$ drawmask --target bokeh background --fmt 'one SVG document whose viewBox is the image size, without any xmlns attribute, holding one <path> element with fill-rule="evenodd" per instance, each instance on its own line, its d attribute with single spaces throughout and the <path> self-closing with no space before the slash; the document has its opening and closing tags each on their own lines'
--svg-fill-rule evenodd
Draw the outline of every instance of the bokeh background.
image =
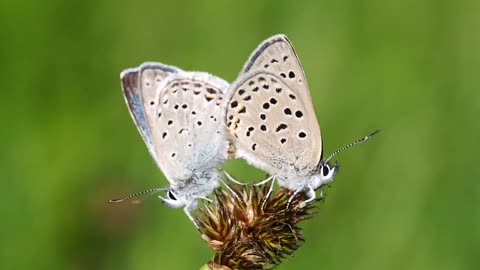
<svg viewBox="0 0 480 270">
<path fill-rule="evenodd" d="M 306 73 L 322 129 L 326 154 L 378 128 L 383 132 L 372 141 L 343 153 L 338 157 L 342 168 L 320 209 L 319 216 L 304 223 L 306 243 L 277 269 L 478 269 L 480 262 L 480 170 L 479 164 L 480 112 L 480 2 L 447 0 L 397 1 L 356 0 L 326 1 L 91 1 L 6 1 L 0 1 L 0 63 L 1 93 L 0 120 L 0 269 L 197 269 L 213 255 L 181 210 L 169 209 L 153 198 L 140 205 L 108 205 L 108 199 L 149 188 L 166 186 L 167 182 L 150 157 L 129 115 L 120 90 L 119 74 L 123 68 L 136 66 L 145 61 L 157 61 L 178 66 L 186 70 L 204 70 L 233 81 L 252 50 L 264 39 L 274 34 L 286 33 L 295 46 Z M 239 161 L 229 161 L 225 167 L 240 179 L 261 179 L 265 174 Z"/>
</svg>

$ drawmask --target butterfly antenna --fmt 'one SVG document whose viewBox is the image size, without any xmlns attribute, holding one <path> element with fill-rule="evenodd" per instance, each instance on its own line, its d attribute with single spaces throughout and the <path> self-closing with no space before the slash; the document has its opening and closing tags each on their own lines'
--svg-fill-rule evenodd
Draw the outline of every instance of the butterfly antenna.
<svg viewBox="0 0 480 270">
<path fill-rule="evenodd" d="M 149 189 L 141 192 L 135 193 L 131 195 L 122 198 L 116 199 L 112 199 L 108 201 L 111 203 L 118 203 L 126 201 L 139 196 L 146 195 L 151 195 L 158 192 L 167 190 L 167 188 L 152 188 L 154 189 Z M 137 200 L 135 201 L 132 202 L 134 203 L 138 203 L 141 201 Z"/>
<path fill-rule="evenodd" d="M 360 144 L 368 140 L 380 132 L 380 130 L 375 130 L 375 131 L 368 135 L 347 145 L 339 149 L 334 152 L 324 160 L 324 163 L 326 163 L 336 155 L 342 151 L 347 149 L 358 144 Z"/>
</svg>

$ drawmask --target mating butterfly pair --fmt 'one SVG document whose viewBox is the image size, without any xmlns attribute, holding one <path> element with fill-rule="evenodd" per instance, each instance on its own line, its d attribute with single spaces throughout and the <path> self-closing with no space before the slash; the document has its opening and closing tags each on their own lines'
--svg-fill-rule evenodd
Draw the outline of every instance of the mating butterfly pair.
<svg viewBox="0 0 480 270">
<path fill-rule="evenodd" d="M 236 81 L 231 85 L 219 78 L 204 72 L 187 72 L 176 67 L 155 63 L 144 63 L 139 68 L 127 69 L 121 73 L 123 92 L 132 117 L 152 156 L 170 183 L 170 187 L 148 190 L 113 202 L 122 201 L 144 193 L 166 191 L 166 197 L 159 196 L 169 207 L 183 207 L 188 217 L 193 221 L 190 212 L 197 207 L 197 199 L 206 199 L 222 180 L 216 168 L 234 153 L 235 157 L 243 158 L 253 165 L 272 175 L 261 184 L 272 180 L 271 191 L 275 180 L 282 186 L 293 191 L 290 200 L 299 192 L 305 192 L 307 199 L 304 204 L 315 199 L 315 190 L 332 180 L 338 169 L 338 164 L 330 165 L 329 160 L 342 150 L 365 141 L 377 133 L 377 131 L 336 151 L 326 159 L 322 158 L 323 149 L 320 130 L 303 70 L 293 47 L 285 35 L 276 35 L 262 42 L 250 56 Z"/>
</svg>

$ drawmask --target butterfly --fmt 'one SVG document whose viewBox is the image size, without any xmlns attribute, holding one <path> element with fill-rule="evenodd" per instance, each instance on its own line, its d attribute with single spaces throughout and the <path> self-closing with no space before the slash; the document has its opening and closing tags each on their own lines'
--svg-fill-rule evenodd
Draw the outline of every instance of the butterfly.
<svg viewBox="0 0 480 270">
<path fill-rule="evenodd" d="M 115 202 L 124 201 L 143 194 L 166 191 L 166 197 L 158 196 L 167 206 L 178 208 L 183 207 L 186 214 L 196 226 L 191 213 L 198 205 L 197 199 L 206 199 L 219 184 L 220 178 L 215 168 L 229 157 L 230 145 L 228 131 L 223 122 L 226 104 L 225 94 L 229 87 L 228 83 L 220 78 L 204 72 L 187 72 L 173 66 L 147 62 L 136 68 L 124 70 L 121 74 L 121 80 L 124 96 L 131 115 L 151 155 L 169 182 L 170 187 L 153 189 L 138 193 L 124 198 L 110 201 Z"/>
<path fill-rule="evenodd" d="M 233 142 L 236 148 L 236 157 L 243 158 L 249 163 L 272 175 L 260 184 L 272 181 L 269 194 L 275 181 L 281 186 L 293 191 L 289 203 L 298 192 L 304 192 L 307 198 L 301 205 L 305 205 L 316 198 L 315 190 L 332 181 L 338 170 L 338 162 L 333 165 L 329 163 L 330 159 L 342 150 L 363 142 L 375 135 L 377 131 L 338 150 L 323 160 L 323 143 L 319 126 L 303 69 L 292 45 L 285 35 L 275 35 L 262 42 L 254 51 L 245 64 L 237 80 L 231 85 L 225 117 L 225 122 L 233 137 Z"/>
</svg>

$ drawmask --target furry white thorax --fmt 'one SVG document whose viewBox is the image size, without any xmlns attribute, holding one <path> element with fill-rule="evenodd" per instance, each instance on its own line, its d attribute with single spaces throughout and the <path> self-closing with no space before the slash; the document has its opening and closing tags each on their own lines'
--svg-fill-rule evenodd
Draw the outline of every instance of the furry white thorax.
<svg viewBox="0 0 480 270">
<path fill-rule="evenodd" d="M 326 165 L 321 166 L 317 174 L 300 178 L 286 177 L 282 177 L 276 176 L 279 185 L 290 190 L 294 191 L 305 190 L 310 188 L 315 190 L 331 182 L 336 174 L 338 166 L 335 166 L 331 168 L 328 164 L 324 164 Z M 325 176 L 323 173 L 323 166 L 325 166 L 328 168 L 328 172 Z"/>
</svg>

